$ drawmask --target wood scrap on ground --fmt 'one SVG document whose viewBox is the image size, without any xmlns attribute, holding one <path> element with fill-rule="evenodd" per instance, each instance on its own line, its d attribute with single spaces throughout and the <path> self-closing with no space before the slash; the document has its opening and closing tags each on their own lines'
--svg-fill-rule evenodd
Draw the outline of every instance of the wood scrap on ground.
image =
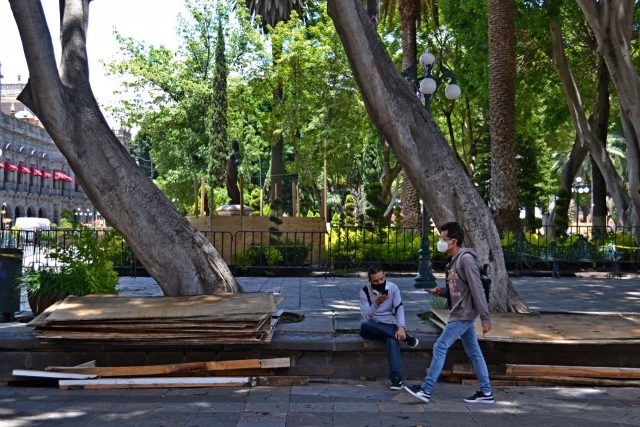
<svg viewBox="0 0 640 427">
<path fill-rule="evenodd" d="M 283 299 L 270 293 L 242 293 L 237 294 L 172 297 L 124 297 L 108 295 L 96 295 L 81 297 L 70 296 L 44 312 L 28 324 L 34 328 L 34 334 L 39 338 L 48 340 L 116 342 L 140 344 L 169 342 L 173 345 L 186 344 L 236 344 L 269 343 L 273 336 L 281 311 L 277 311 L 277 306 Z"/>
<path fill-rule="evenodd" d="M 222 371 L 247 369 L 269 369 L 286 368 L 290 367 L 290 358 L 276 358 L 272 359 L 255 359 L 237 360 L 194 362 L 174 364 L 131 366 L 109 367 L 46 367 L 47 372 L 73 373 L 92 374 L 102 378 L 109 377 L 166 375 L 178 373 L 193 372 L 214 372 L 218 374 Z"/>
<path fill-rule="evenodd" d="M 275 386 L 290 386 L 307 385 L 308 376 L 288 376 L 283 370 L 291 366 L 291 358 L 281 358 L 230 360 L 197 362 L 157 365 L 102 367 L 95 366 L 95 361 L 75 366 L 57 366 L 47 367 L 45 371 L 15 369 L 12 374 L 17 378 L 23 377 L 28 379 L 59 380 L 58 385 L 61 389 L 109 389 L 132 388 L 215 387 Z M 243 372 L 251 375 L 238 375 Z"/>
<path fill-rule="evenodd" d="M 524 365 L 508 364 L 503 367 L 489 367 L 491 382 L 493 386 L 551 386 L 562 385 L 566 386 L 639 387 L 640 383 L 639 377 L 640 369 L 632 368 L 599 367 L 577 366 L 541 365 Z M 477 382 L 476 376 L 472 366 L 456 364 L 451 369 L 442 371 L 442 377 L 449 382 L 455 382 L 465 384 L 472 384 Z"/>
</svg>

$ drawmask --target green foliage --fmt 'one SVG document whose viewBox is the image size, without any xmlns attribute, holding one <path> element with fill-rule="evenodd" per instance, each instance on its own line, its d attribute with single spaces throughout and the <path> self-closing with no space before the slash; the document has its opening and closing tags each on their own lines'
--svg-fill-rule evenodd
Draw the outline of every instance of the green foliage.
<svg viewBox="0 0 640 427">
<path fill-rule="evenodd" d="M 212 91 L 211 104 L 209 112 L 210 119 L 209 152 L 209 184 L 212 186 L 220 186 L 224 183 L 225 171 L 225 157 L 220 154 L 227 151 L 227 77 L 228 73 L 227 60 L 225 54 L 225 39 L 223 31 L 223 18 L 221 9 L 217 14 L 217 23 L 216 46 L 215 54 L 214 58 L 215 64 L 212 81 Z"/>
<path fill-rule="evenodd" d="M 247 251 L 237 254 L 235 259 L 236 265 L 240 267 L 259 266 L 299 266 L 304 264 L 310 250 L 309 246 L 292 241 L 277 241 L 276 244 L 269 246 L 252 245 Z"/>
<path fill-rule="evenodd" d="M 432 296 L 432 300 L 431 307 L 433 309 L 448 309 L 448 305 L 447 300 L 446 298 L 436 296 Z"/>
<path fill-rule="evenodd" d="M 345 199 L 344 208 L 344 223 L 349 226 L 356 226 L 356 200 L 354 196 L 350 194 L 348 194 Z"/>
<path fill-rule="evenodd" d="M 337 227 L 333 226 L 325 244 L 329 245 L 329 237 L 331 241 L 330 262 L 348 267 L 362 267 L 367 262 L 382 262 L 392 264 L 417 264 L 421 238 L 419 234 L 406 233 L 401 229 L 386 227 L 378 227 L 373 230 L 366 228 Z M 431 248 L 434 259 L 441 259 L 442 255 L 436 252 L 435 242 L 431 242 Z"/>
<path fill-rule="evenodd" d="M 152 46 L 120 34 L 115 35 L 121 47 L 120 59 L 106 64 L 110 73 L 125 77 L 124 91 L 129 99 L 111 110 L 125 126 L 140 128 L 132 144 L 136 153 L 151 157 L 158 176 L 157 184 L 182 212 L 194 214 L 195 198 L 193 187 L 193 178 L 215 173 L 214 186 L 219 185 L 224 177 L 224 154 L 226 150 L 227 131 L 223 115 L 226 111 L 226 98 L 219 93 L 226 85 L 224 57 L 225 38 L 230 40 L 228 61 L 236 65 L 245 63 L 237 58 L 250 42 L 246 36 L 239 34 L 245 27 L 233 25 L 224 25 L 230 31 L 225 35 L 215 23 L 229 15 L 229 5 L 225 2 L 220 2 L 217 9 L 207 0 L 192 0 L 186 4 L 187 14 L 178 19 L 178 34 L 182 41 L 180 48 L 174 52 L 163 46 Z"/>
<path fill-rule="evenodd" d="M 255 210 L 259 212 L 260 208 L 261 200 L 260 201 L 261 193 L 261 192 L 259 188 L 255 188 L 251 191 L 248 205 Z"/>
<path fill-rule="evenodd" d="M 120 248 L 117 233 L 112 230 L 100 233 L 93 229 L 75 223 L 73 230 L 49 237 L 43 234 L 39 237 L 47 241 L 50 249 L 49 257 L 59 262 L 62 267 L 56 268 L 47 267 L 39 270 L 31 269 L 24 274 L 20 282 L 20 286 L 24 287 L 30 295 L 41 294 L 61 298 L 70 295 L 80 296 L 90 294 L 116 294 L 117 274 L 113 268 L 112 260 Z M 68 211 L 62 214 L 64 220 L 71 221 L 73 214 Z"/>
</svg>

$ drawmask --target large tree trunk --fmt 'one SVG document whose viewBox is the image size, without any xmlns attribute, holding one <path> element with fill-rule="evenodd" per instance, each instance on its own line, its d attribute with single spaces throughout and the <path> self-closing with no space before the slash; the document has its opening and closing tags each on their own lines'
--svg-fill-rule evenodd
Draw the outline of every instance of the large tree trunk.
<svg viewBox="0 0 640 427">
<path fill-rule="evenodd" d="M 570 155 L 562 170 L 560 178 L 560 187 L 565 190 L 569 194 L 571 194 L 574 179 L 579 169 L 589 152 L 587 146 L 583 144 L 580 138 L 576 136 Z M 556 215 L 568 216 L 568 211 L 562 212 L 558 211 L 558 205 L 556 204 L 551 213 L 549 223 L 554 225 Z M 556 230 L 553 226 L 549 231 L 550 240 L 556 238 Z"/>
<path fill-rule="evenodd" d="M 527 307 L 508 276 L 498 233 L 489 211 L 460 165 L 435 122 L 395 68 L 384 46 L 358 0 L 329 0 L 328 9 L 345 50 L 368 112 L 380 133 L 392 146 L 399 160 L 437 224 L 442 224 L 448 221 L 458 221 L 465 230 L 469 245 L 476 249 L 480 261 L 491 263 L 495 286 L 492 287 L 491 309 L 497 311 L 526 311 Z"/>
<path fill-rule="evenodd" d="M 517 176 L 515 156 L 516 152 L 515 141 L 516 134 L 515 121 L 515 80 L 516 76 L 515 53 L 515 0 L 488 0 L 488 7 L 489 88 L 490 131 L 491 141 L 491 168 L 490 207 L 499 231 L 521 232 L 517 195 Z"/>
<path fill-rule="evenodd" d="M 402 50 L 402 64 L 403 74 L 409 82 L 411 88 L 415 89 L 414 82 L 416 81 L 417 73 L 416 25 L 418 14 L 418 7 L 417 0 L 400 0 L 398 4 L 399 12 L 401 20 Z M 406 173 L 403 173 L 402 208 L 403 226 L 407 228 L 420 228 L 421 224 L 420 199 L 414 186 Z"/>
<path fill-rule="evenodd" d="M 629 186 L 628 195 L 635 211 L 624 217 L 625 225 L 635 226 L 634 235 L 636 242 L 640 242 L 640 223 L 637 213 L 640 209 L 640 78 L 634 64 L 630 49 L 635 2 L 631 0 L 603 1 L 597 2 L 590 0 L 575 0 L 584 14 L 596 38 L 598 49 L 605 61 L 611 77 L 617 90 L 627 148 L 627 166 Z M 598 164 L 606 180 L 607 172 Z M 594 155 L 594 159 L 598 163 L 598 158 Z M 606 186 L 611 190 L 608 181 Z M 626 207 L 620 207 L 621 211 Z"/>
<path fill-rule="evenodd" d="M 86 48 L 86 33 L 89 11 L 89 0 L 61 0 L 61 19 L 62 51 L 59 73 L 56 67 L 53 46 L 41 4 L 36 0 L 11 0 L 10 4 L 20 33 L 31 78 L 19 99 L 37 115 L 79 179 L 90 200 L 110 224 L 121 233 L 137 257 L 159 284 L 166 295 L 190 295 L 208 293 L 237 292 L 239 288 L 225 263 L 208 240 L 183 217 L 135 163 L 110 129 L 100 110 L 90 87 Z"/>
<path fill-rule="evenodd" d="M 631 203 L 631 198 L 623 181 L 616 170 L 604 146 L 598 142 L 591 129 L 587 120 L 579 93 L 565 54 L 560 25 L 557 21 L 552 21 L 549 26 L 552 44 L 554 62 L 560 77 L 564 94 L 576 132 L 577 138 L 585 144 L 605 179 L 607 188 L 620 212 L 624 221 L 634 222 L 636 211 Z"/>
<path fill-rule="evenodd" d="M 609 75 L 604 61 L 601 57 L 598 66 L 597 91 L 593 117 L 593 125 L 592 129 L 597 143 L 601 145 L 606 149 L 610 106 L 609 95 Z M 597 163 L 592 157 L 590 158 L 592 174 L 592 222 L 593 229 L 592 236 L 595 239 L 603 239 L 606 235 L 607 208 L 606 203 L 606 182 L 603 175 L 597 165 Z"/>
</svg>

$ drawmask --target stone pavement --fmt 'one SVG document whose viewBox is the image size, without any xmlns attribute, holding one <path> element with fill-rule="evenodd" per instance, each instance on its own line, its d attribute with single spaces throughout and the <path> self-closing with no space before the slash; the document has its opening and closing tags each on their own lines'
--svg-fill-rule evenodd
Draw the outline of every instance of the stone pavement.
<svg viewBox="0 0 640 427">
<path fill-rule="evenodd" d="M 462 398 L 473 392 L 472 387 L 450 384 L 438 384 L 432 403 L 424 404 L 403 391 L 390 391 L 386 382 L 332 381 L 328 383 L 311 383 L 307 386 L 285 387 L 107 390 L 61 390 L 50 388 L 32 388 L 0 387 L 0 427 L 46 426 L 113 426 L 216 426 L 347 426 L 534 426 L 640 426 L 640 389 L 544 387 L 495 387 L 497 402 L 492 405 L 463 403 Z"/>
<path fill-rule="evenodd" d="M 493 405 L 468 405 L 461 398 L 473 393 L 473 386 L 438 383 L 432 403 L 423 404 L 405 392 L 388 390 L 388 381 L 321 380 L 312 378 L 310 385 L 299 387 L 213 388 L 205 389 L 75 390 L 65 391 L 52 388 L 19 388 L 0 383 L 0 427 L 44 425 L 97 427 L 103 425 L 142 426 L 343 426 L 490 425 L 495 426 L 530 425 L 569 426 L 640 425 L 640 388 L 572 387 L 494 387 L 497 403 Z M 283 309 L 305 315 L 304 322 L 279 325 L 276 335 L 300 332 L 322 336 L 336 336 L 348 331 L 352 337 L 359 324 L 357 296 L 366 279 L 362 277 L 237 278 L 246 291 L 273 291 L 285 296 Z M 519 278 L 514 283 L 532 309 L 547 311 L 616 312 L 640 312 L 640 280 L 635 276 L 615 279 L 588 276 L 575 278 Z M 390 277 L 402 290 L 409 328 L 427 341 L 438 335 L 438 329 L 417 319 L 417 313 L 430 308 L 431 297 L 422 290 L 413 288 L 413 277 Z M 124 295 L 161 295 L 160 290 L 150 278 L 123 278 L 118 286 Z M 405 382 L 412 384 L 421 378 L 413 378 Z"/>
</svg>

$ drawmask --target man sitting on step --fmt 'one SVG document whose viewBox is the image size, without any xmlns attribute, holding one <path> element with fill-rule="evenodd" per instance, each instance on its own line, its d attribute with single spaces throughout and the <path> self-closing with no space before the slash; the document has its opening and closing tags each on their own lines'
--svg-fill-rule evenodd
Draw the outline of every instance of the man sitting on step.
<svg viewBox="0 0 640 427">
<path fill-rule="evenodd" d="M 368 279 L 369 283 L 360 290 L 359 299 L 362 320 L 360 332 L 360 336 L 365 339 L 382 341 L 386 342 L 388 363 L 390 372 L 391 390 L 401 390 L 403 386 L 401 368 L 400 341 L 404 341 L 411 347 L 417 347 L 419 340 L 407 334 L 405 326 L 405 317 L 400 290 L 395 283 L 386 281 L 385 273 L 379 265 L 372 265 L 368 270 Z"/>
</svg>

